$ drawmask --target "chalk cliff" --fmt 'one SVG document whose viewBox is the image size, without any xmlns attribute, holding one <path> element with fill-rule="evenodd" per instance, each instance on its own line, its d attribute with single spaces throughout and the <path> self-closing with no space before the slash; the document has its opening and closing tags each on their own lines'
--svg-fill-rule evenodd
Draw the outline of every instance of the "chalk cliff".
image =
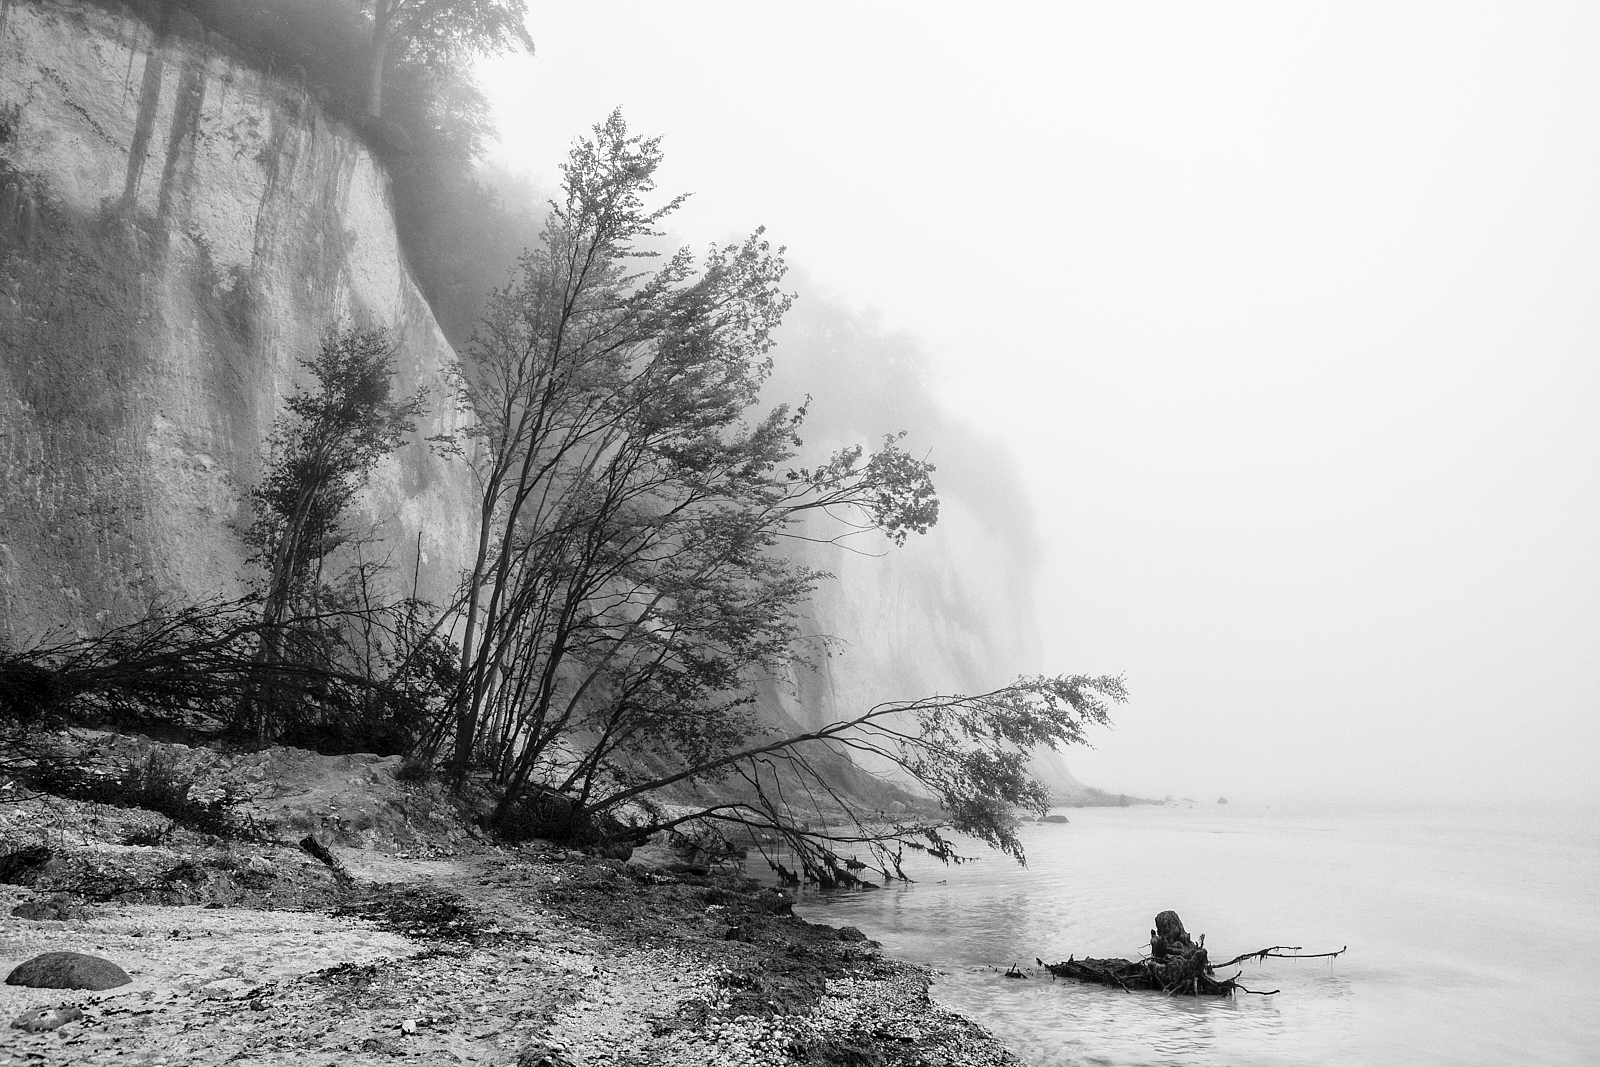
<svg viewBox="0 0 1600 1067">
<path fill-rule="evenodd" d="M 814 669 L 801 668 L 765 688 L 768 702 L 810 729 L 858 714 L 882 701 L 912 699 L 939 693 L 979 693 L 998 688 L 1020 675 L 1042 672 L 1033 601 L 1028 583 L 1032 570 L 991 520 L 959 495 L 945 493 L 938 525 L 927 535 L 910 539 L 904 548 L 894 549 L 880 536 L 854 538 L 842 546 L 811 546 L 801 552 L 809 563 L 838 577 L 821 585 L 802 626 L 808 635 L 834 637 L 831 655 L 817 656 Z M 1033 771 L 1061 797 L 1076 797 L 1084 792 L 1059 755 L 1046 752 L 1036 762 Z"/>
<path fill-rule="evenodd" d="M 1031 510 L 1010 453 L 952 417 L 936 398 L 916 339 L 886 331 L 871 316 L 851 311 L 808 287 L 801 277 L 802 294 L 781 331 L 768 398 L 774 402 L 813 399 L 803 433 L 811 458 L 855 442 L 877 442 L 887 433 L 908 432 L 901 446 L 934 462 L 941 505 L 938 525 L 897 549 L 877 533 L 858 534 L 833 544 L 798 542 L 789 549 L 808 564 L 837 577 L 820 585 L 801 628 L 808 636 L 831 636 L 831 655 L 815 655 L 815 669 L 799 669 L 767 686 L 768 703 L 809 728 L 859 714 L 879 702 L 994 690 L 1023 674 L 1056 673 L 1063 666 L 1043 663 L 1034 595 L 1037 555 Z M 1036 762 L 1034 771 L 1063 798 L 1085 793 L 1058 754 L 1046 753 Z M 817 522 L 807 532 L 814 537 L 832 537 L 841 528 Z"/>
<path fill-rule="evenodd" d="M 423 595 L 442 601 L 455 587 L 471 537 L 471 485 L 464 470 L 430 454 L 423 438 L 452 429 L 457 416 L 441 389 L 452 352 L 404 262 L 384 168 L 355 130 L 327 116 L 303 84 L 268 74 L 178 13 L 158 29 L 115 3 L 89 0 L 0 0 L 0 641 L 129 620 L 162 594 L 227 595 L 242 591 L 246 488 L 256 480 L 264 438 L 307 357 L 328 328 L 345 323 L 387 327 L 396 344 L 400 391 L 427 390 L 431 408 L 409 445 L 382 464 L 360 506 L 397 575 L 420 574 Z M 1013 517 L 991 500 L 993 470 L 959 468 L 964 441 L 941 443 L 942 523 L 898 552 L 877 536 L 797 551 L 838 580 L 824 583 L 803 624 L 806 634 L 836 637 L 835 654 L 766 687 L 768 708 L 811 726 L 888 699 L 991 688 L 1039 665 L 1027 554 Z M 810 443 L 820 450 L 882 432 L 858 410 L 904 403 L 895 380 L 860 388 L 872 338 L 830 328 L 824 303 L 803 301 L 779 355 L 790 400 L 815 391 L 818 410 L 836 412 Z M 1057 762 L 1045 770 L 1064 793 L 1080 788 Z M 911 423 L 938 424 L 924 395 Z"/>
<path fill-rule="evenodd" d="M 119 8 L 69 0 L 0 2 L 0 638 L 124 617 L 173 589 L 199 595 L 238 592 L 243 550 L 235 526 L 248 520 L 241 491 L 257 477 L 263 440 L 299 368 L 327 329 L 343 322 L 386 327 L 396 343 L 400 390 L 431 389 L 431 415 L 417 426 L 417 440 L 381 467 L 362 503 L 364 521 L 377 525 L 397 570 L 409 578 L 420 559 L 424 591 L 441 596 L 456 583 L 466 533 L 465 481 L 430 454 L 420 439 L 448 429 L 455 414 L 439 393 L 441 371 L 453 356 L 401 256 L 384 170 L 352 130 L 326 117 L 303 87 L 254 69 L 197 26 L 170 22 L 160 31 Z"/>
</svg>

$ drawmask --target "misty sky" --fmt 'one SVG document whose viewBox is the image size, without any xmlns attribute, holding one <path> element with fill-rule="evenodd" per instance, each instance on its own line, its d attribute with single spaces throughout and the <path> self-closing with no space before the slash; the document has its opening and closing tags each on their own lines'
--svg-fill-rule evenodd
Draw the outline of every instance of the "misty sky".
<svg viewBox="0 0 1600 1067">
<path fill-rule="evenodd" d="M 570 142 L 619 104 L 636 131 L 664 137 L 663 192 L 694 191 L 676 225 L 696 245 L 766 226 L 812 280 L 915 337 L 939 369 L 940 395 L 959 416 L 1010 446 L 1032 496 L 1046 561 L 1037 591 L 1047 670 L 1126 673 L 1135 698 L 1093 750 L 1068 759 L 1080 779 L 1118 792 L 1248 800 L 1352 796 L 1600 799 L 1600 4 L 1331 4 L 538 4 L 529 24 L 539 52 L 483 66 L 504 141 L 498 157 L 550 189 Z"/>
</svg>

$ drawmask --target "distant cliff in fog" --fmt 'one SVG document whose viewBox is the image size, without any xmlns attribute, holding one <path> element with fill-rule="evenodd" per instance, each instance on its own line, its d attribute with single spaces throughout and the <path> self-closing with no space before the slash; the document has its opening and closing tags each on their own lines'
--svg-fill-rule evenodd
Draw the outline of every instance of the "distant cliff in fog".
<svg viewBox="0 0 1600 1067">
<path fill-rule="evenodd" d="M 878 702 L 941 693 L 987 691 L 1024 674 L 1046 673 L 1053 665 L 1042 663 L 1033 592 L 1038 559 L 1034 521 L 1013 460 L 1000 442 L 983 437 L 945 411 L 929 389 L 925 359 L 912 338 L 886 332 L 873 319 L 803 289 L 780 334 L 775 373 L 766 395 L 773 402 L 814 397 L 804 434 L 807 455 L 818 456 L 847 443 L 880 440 L 883 434 L 907 430 L 906 448 L 934 462 L 942 510 L 936 528 L 896 549 L 876 533 L 854 536 L 837 545 L 797 543 L 793 550 L 809 563 L 838 577 L 820 586 L 805 623 L 806 633 L 840 638 L 841 647 L 814 671 L 799 670 L 790 684 L 770 687 L 774 701 L 808 726 L 857 713 Z M 1059 757 L 1046 755 L 1036 770 L 1061 795 L 1076 796 L 1084 791 Z"/>
<path fill-rule="evenodd" d="M 135 617 L 161 596 L 232 596 L 244 591 L 246 491 L 258 478 L 263 444 L 285 396 L 327 329 L 342 323 L 383 326 L 395 341 L 400 393 L 425 392 L 430 408 L 408 444 L 383 462 L 360 502 L 360 524 L 376 532 L 374 550 L 437 602 L 453 594 L 473 535 L 473 486 L 465 470 L 430 453 L 423 439 L 453 428 L 458 415 L 443 391 L 443 372 L 455 357 L 406 261 L 385 166 L 355 129 L 329 115 L 303 83 L 265 73 L 221 38 L 176 15 L 159 30 L 127 8 L 81 0 L 16 0 L 0 8 L 0 640 L 25 641 L 57 627 L 82 632 Z M 913 346 L 810 294 L 783 327 L 770 401 L 814 399 L 805 434 L 808 457 L 907 428 L 909 448 L 935 461 L 943 514 L 935 531 L 896 550 L 875 533 L 836 546 L 795 543 L 798 556 L 838 577 L 821 585 L 803 624 L 806 634 L 837 638 L 836 653 L 765 688 L 770 710 L 811 726 L 888 699 L 987 689 L 1041 669 L 1032 595 L 1035 552 L 1030 516 L 1005 451 L 950 418 L 931 397 Z M 1080 788 L 1058 763 L 1048 775 L 1064 793 Z"/>
</svg>

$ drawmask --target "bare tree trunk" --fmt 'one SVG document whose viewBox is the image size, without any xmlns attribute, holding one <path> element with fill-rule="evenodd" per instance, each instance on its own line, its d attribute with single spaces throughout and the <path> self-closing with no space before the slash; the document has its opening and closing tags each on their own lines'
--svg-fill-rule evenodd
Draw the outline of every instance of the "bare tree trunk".
<svg viewBox="0 0 1600 1067">
<path fill-rule="evenodd" d="M 365 104 L 365 111 L 368 118 L 377 119 L 381 117 L 383 89 L 387 50 L 390 42 L 385 28 L 381 23 L 375 27 L 371 46 L 368 57 L 367 86 Z"/>
<path fill-rule="evenodd" d="M 251 732 L 260 740 L 268 740 L 276 715 L 276 704 L 280 697 L 277 680 L 269 678 L 270 670 L 282 661 L 281 626 L 290 611 L 294 576 L 302 552 L 305 527 L 315 494 L 320 487 L 320 483 L 303 488 L 294 512 L 281 534 L 273 556 L 267 592 L 263 602 L 259 642 L 254 660 L 255 678 L 244 699 L 244 719 Z"/>
</svg>

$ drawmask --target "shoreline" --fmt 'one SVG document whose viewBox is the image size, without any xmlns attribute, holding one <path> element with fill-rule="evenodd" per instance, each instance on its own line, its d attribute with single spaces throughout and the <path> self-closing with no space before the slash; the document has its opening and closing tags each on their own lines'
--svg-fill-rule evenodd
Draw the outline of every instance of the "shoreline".
<svg viewBox="0 0 1600 1067">
<path fill-rule="evenodd" d="M 84 919 L 7 919 L 0 960 L 7 969 L 37 952 L 67 949 L 107 956 L 129 970 L 133 984 L 99 993 L 3 987 L 0 1005 L 7 1022 L 34 1008 L 74 1003 L 86 1018 L 49 1034 L 9 1033 L 3 1064 L 186 1063 L 387 1063 L 397 1056 L 496 1064 L 732 1064 L 781 1058 L 812 1064 L 1008 1064 L 1020 1062 L 981 1027 L 931 1002 L 928 969 L 884 956 L 860 933 L 811 923 L 787 914 L 783 896 L 731 874 L 681 878 L 645 864 L 507 848 L 449 860 L 380 865 L 389 876 L 408 866 L 415 880 L 374 882 L 353 877 L 347 895 L 326 912 L 142 904 L 93 907 Z M 6 913 L 31 893 L 8 885 L 0 894 Z M 364 857 L 341 848 L 335 854 L 355 873 Z"/>
<path fill-rule="evenodd" d="M 99 993 L 0 985 L 0 1029 L 35 1008 L 75 1004 L 85 1017 L 43 1034 L 6 1028 L 0 1065 L 181 1064 L 197 1065 L 474 1063 L 520 1067 L 761 1063 L 973 1067 L 1021 1062 L 981 1026 L 932 1002 L 930 969 L 886 956 L 857 930 L 808 923 L 792 914 L 793 896 L 735 872 L 701 872 L 659 844 L 642 848 L 628 862 L 591 856 L 540 840 L 515 847 L 484 842 L 427 788 L 395 783 L 376 757 L 295 756 L 313 768 L 314 787 L 262 814 L 281 826 L 312 816 L 325 826 L 337 869 L 316 860 L 280 831 L 272 841 L 225 840 L 180 830 L 154 845 L 122 843 L 155 820 L 149 812 L 46 797 L 0 805 L 0 854 L 44 843 L 53 858 L 0 884 L 0 966 L 6 971 L 37 953 L 66 949 L 104 956 L 126 969 L 133 983 Z M 407 813 L 409 848 L 375 846 L 392 819 L 338 844 L 348 805 L 326 801 L 342 781 L 345 800 L 374 800 L 391 814 L 411 800 L 431 810 Z"/>
</svg>

